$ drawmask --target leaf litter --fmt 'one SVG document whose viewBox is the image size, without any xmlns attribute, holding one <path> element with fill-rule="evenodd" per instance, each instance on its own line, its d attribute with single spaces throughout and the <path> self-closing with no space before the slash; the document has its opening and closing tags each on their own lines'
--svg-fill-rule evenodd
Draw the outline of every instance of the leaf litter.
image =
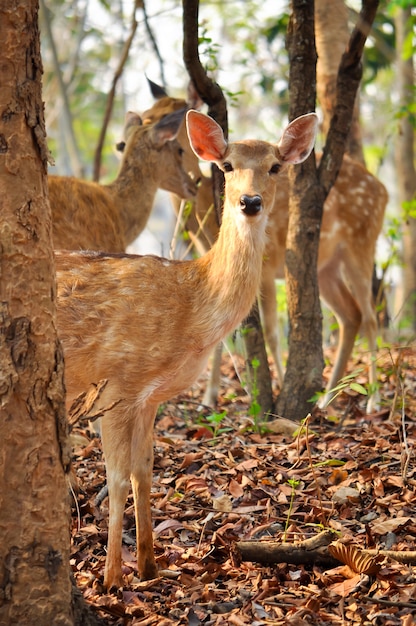
<svg viewBox="0 0 416 626">
<path fill-rule="evenodd" d="M 78 586 L 86 599 L 109 624 L 151 626 L 300 625 L 373 624 L 410 626 L 416 614 L 416 468 L 414 452 L 416 433 L 416 354 L 409 347 L 400 354 L 400 375 L 392 365 L 391 353 L 378 361 L 383 409 L 369 417 L 362 411 L 366 400 L 352 389 L 338 398 L 335 410 L 314 412 L 306 428 L 293 435 L 276 420 L 259 428 L 250 416 L 250 401 L 234 376 L 232 363 L 225 358 L 221 371 L 227 384 L 215 413 L 201 404 L 204 381 L 161 408 L 155 427 L 155 457 L 151 500 L 154 528 L 154 545 L 161 576 L 151 581 L 139 581 L 136 570 L 134 505 L 130 494 L 124 514 L 123 556 L 124 589 L 108 593 L 102 587 L 107 537 L 108 499 L 105 495 L 105 468 L 100 441 L 85 423 L 77 424 L 72 431 L 74 446 L 73 465 L 76 476 L 76 502 L 73 506 L 71 566 Z M 333 548 L 326 549 L 329 557 L 335 553 L 336 565 L 321 566 L 312 560 L 293 564 L 289 550 L 329 529 L 334 533 Z M 262 563 L 261 552 L 274 542 L 288 549 L 288 558 L 283 562 Z M 249 541 L 259 542 L 258 561 L 243 560 L 236 546 Z M 335 413 L 339 421 L 329 419 Z"/>
</svg>

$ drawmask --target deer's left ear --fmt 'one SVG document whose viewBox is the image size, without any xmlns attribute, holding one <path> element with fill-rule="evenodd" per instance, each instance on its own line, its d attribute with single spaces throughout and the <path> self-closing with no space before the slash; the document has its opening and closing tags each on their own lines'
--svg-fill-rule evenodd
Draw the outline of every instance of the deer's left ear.
<svg viewBox="0 0 416 626">
<path fill-rule="evenodd" d="M 188 137 L 192 148 L 196 155 L 202 159 L 208 161 L 221 161 L 225 154 L 227 147 L 227 143 L 224 138 L 223 132 L 220 126 L 210 117 L 191 109 L 187 114 L 186 119 Z"/>
<path fill-rule="evenodd" d="M 294 119 L 286 128 L 278 144 L 278 148 L 283 161 L 292 164 L 297 164 L 301 163 L 307 159 L 313 149 L 316 137 L 318 125 L 318 116 L 314 113 L 310 113 Z"/>
</svg>

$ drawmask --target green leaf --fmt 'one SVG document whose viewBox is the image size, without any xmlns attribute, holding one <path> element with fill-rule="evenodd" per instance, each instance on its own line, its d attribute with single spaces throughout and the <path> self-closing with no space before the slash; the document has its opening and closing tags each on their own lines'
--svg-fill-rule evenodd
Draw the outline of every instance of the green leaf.
<svg viewBox="0 0 416 626">
<path fill-rule="evenodd" d="M 367 391 L 361 384 L 354 382 L 353 381 L 350 385 L 350 387 L 352 390 L 357 392 L 363 395 L 368 395 Z"/>
<path fill-rule="evenodd" d="M 324 461 L 314 464 L 314 467 L 328 467 L 326 466 L 333 467 L 337 467 L 345 465 L 345 463 L 347 462 L 336 459 L 329 459 L 325 461 Z"/>
</svg>

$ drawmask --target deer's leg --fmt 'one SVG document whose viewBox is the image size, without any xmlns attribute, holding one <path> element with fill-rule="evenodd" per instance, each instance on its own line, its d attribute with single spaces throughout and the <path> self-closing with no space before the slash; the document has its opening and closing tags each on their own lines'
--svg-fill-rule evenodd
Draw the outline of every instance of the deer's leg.
<svg viewBox="0 0 416 626">
<path fill-rule="evenodd" d="M 351 285 L 354 297 L 361 311 L 361 324 L 360 333 L 367 338 L 369 353 L 369 379 L 370 387 L 373 392 L 369 396 L 366 409 L 367 413 L 371 413 L 378 409 L 379 403 L 379 394 L 376 388 L 377 378 L 376 360 L 377 350 L 377 319 L 372 292 L 372 264 L 367 268 L 363 267 L 360 272 L 357 267 L 352 268 L 351 276 L 347 276 Z"/>
<path fill-rule="evenodd" d="M 211 369 L 205 393 L 203 399 L 203 404 L 210 407 L 216 407 L 219 392 L 220 382 L 220 370 L 222 354 L 222 342 L 216 346 L 212 356 Z"/>
<path fill-rule="evenodd" d="M 276 292 L 274 273 L 267 272 L 267 268 L 264 264 L 263 269 L 261 288 L 261 295 L 260 299 L 261 311 L 266 340 L 275 364 L 279 387 L 282 387 L 284 374 L 283 369 L 278 334 L 278 320 L 277 315 Z"/>
<path fill-rule="evenodd" d="M 140 410 L 135 420 L 131 445 L 131 478 L 135 510 L 136 528 L 137 562 L 138 572 L 141 580 L 149 580 L 158 576 L 158 570 L 154 555 L 150 498 L 153 470 L 153 432 L 157 406 L 151 406 Z"/>
<path fill-rule="evenodd" d="M 376 366 L 377 344 L 377 319 L 374 306 L 370 303 L 367 304 L 362 314 L 362 333 L 366 336 L 368 341 L 370 362 L 369 367 L 369 379 L 370 387 L 373 393 L 369 396 L 366 409 L 367 413 L 372 413 L 378 409 L 380 400 L 379 392 L 377 386 L 377 370 Z"/>
<path fill-rule="evenodd" d="M 327 391 L 325 395 L 318 404 L 322 407 L 326 406 L 330 402 L 334 395 L 331 391 L 338 383 L 344 374 L 348 360 L 352 352 L 353 346 L 361 324 L 361 313 L 356 301 L 352 296 L 343 279 L 340 267 L 334 264 L 320 269 L 318 274 L 320 294 L 334 314 L 337 319 L 339 326 L 339 341 L 334 365 L 330 379 L 327 386 Z"/>
<path fill-rule="evenodd" d="M 124 510 L 130 486 L 130 441 L 131 437 L 129 425 L 123 421 L 124 417 L 113 408 L 113 414 L 105 416 L 102 420 L 102 442 L 105 459 L 109 502 L 109 516 L 107 553 L 104 577 L 104 586 L 108 589 L 113 587 L 118 588 L 123 587 L 121 564 L 122 534 Z"/>
</svg>

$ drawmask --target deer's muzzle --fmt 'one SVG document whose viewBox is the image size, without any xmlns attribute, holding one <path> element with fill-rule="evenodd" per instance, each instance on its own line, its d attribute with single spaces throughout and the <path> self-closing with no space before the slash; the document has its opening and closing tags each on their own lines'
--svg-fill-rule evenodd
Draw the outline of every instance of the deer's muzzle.
<svg viewBox="0 0 416 626">
<path fill-rule="evenodd" d="M 261 196 L 257 195 L 251 196 L 245 195 L 240 196 L 240 205 L 243 212 L 247 215 L 253 216 L 258 214 L 262 209 L 262 200 Z"/>
</svg>

